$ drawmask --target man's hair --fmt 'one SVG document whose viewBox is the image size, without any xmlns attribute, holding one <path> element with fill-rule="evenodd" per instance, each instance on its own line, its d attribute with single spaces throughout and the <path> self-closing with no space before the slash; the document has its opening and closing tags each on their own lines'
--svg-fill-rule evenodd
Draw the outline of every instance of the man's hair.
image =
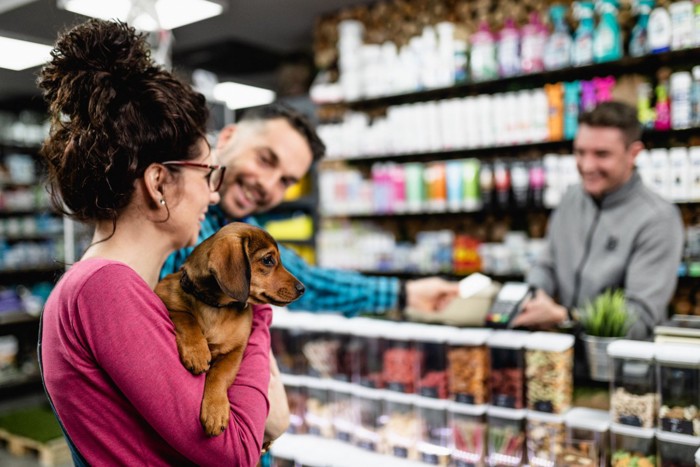
<svg viewBox="0 0 700 467">
<path fill-rule="evenodd" d="M 642 132 L 642 127 L 637 116 L 637 110 L 633 107 L 625 103 L 617 101 L 608 101 L 600 104 L 591 110 L 583 113 L 579 117 L 578 122 L 592 127 L 611 127 L 619 129 L 623 134 L 626 146 L 629 146 L 633 142 L 641 140 Z"/>
<path fill-rule="evenodd" d="M 309 121 L 303 114 L 288 106 L 280 103 L 274 103 L 268 105 L 252 108 L 245 111 L 238 122 L 239 124 L 244 123 L 266 122 L 271 120 L 282 119 L 286 120 L 298 133 L 302 135 L 309 144 L 312 154 L 313 161 L 318 161 L 324 156 L 326 147 Z"/>
</svg>

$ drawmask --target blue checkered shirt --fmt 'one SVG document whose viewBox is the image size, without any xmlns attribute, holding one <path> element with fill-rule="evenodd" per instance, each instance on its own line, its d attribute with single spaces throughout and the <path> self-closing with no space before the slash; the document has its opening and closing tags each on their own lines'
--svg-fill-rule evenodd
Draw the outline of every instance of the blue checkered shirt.
<svg viewBox="0 0 700 467">
<path fill-rule="evenodd" d="M 397 278 L 368 276 L 352 271 L 328 269 L 311 266 L 290 249 L 280 245 L 281 260 L 284 266 L 306 286 L 306 292 L 302 297 L 288 306 L 289 309 L 319 312 L 341 312 L 347 316 L 354 316 L 360 313 L 371 313 L 380 314 L 397 306 L 399 282 Z M 201 226 L 198 241 L 200 243 L 231 221 L 218 206 L 211 206 Z M 188 247 L 175 252 L 168 257 L 161 271 L 161 278 L 178 270 L 194 247 Z M 259 225 L 252 216 L 242 220 L 254 225 Z"/>
</svg>

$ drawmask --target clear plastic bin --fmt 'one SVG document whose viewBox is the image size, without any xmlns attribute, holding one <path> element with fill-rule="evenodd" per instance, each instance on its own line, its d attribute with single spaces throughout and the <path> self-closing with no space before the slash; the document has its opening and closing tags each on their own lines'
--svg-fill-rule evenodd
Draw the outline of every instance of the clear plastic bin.
<svg viewBox="0 0 700 467">
<path fill-rule="evenodd" d="M 700 437 L 685 435 L 658 430 L 656 434 L 659 460 L 658 467 L 695 467 L 695 453 L 700 447 Z"/>
<path fill-rule="evenodd" d="M 656 357 L 660 395 L 658 422 L 659 428 L 664 431 L 694 436 L 700 436 L 700 415 L 698 411 L 700 407 L 700 346 L 661 343 L 656 345 Z"/>
<path fill-rule="evenodd" d="M 484 467 L 486 459 L 486 436 L 487 428 L 485 415 L 487 407 L 483 405 L 473 405 L 456 402 L 452 402 L 448 408 L 448 419 L 452 434 L 451 452 L 452 462 L 455 467 Z"/>
<path fill-rule="evenodd" d="M 382 444 L 381 430 L 384 417 L 382 396 L 384 391 L 355 385 L 353 389 L 353 396 L 356 422 L 354 434 L 354 444 L 361 448 L 373 452 L 382 452 L 385 450 Z"/>
<path fill-rule="evenodd" d="M 486 404 L 489 400 L 489 391 L 488 384 L 490 363 L 489 362 L 489 352 L 486 342 L 492 332 L 487 329 L 460 329 L 450 335 L 448 339 L 448 354 L 447 352 L 449 392 L 452 399 L 458 402 L 470 404 Z"/>
<path fill-rule="evenodd" d="M 386 421 L 383 426 L 383 437 L 386 448 L 386 453 L 399 458 L 414 460 L 418 458 L 416 447 L 420 433 L 420 426 L 415 406 L 416 395 L 387 391 L 383 394 L 384 398 L 384 412 Z"/>
<path fill-rule="evenodd" d="M 522 331 L 494 331 L 487 341 L 490 354 L 490 404 L 494 406 L 515 409 L 523 409 L 525 405 L 525 369 L 524 346 L 529 333 Z"/>
<path fill-rule="evenodd" d="M 575 339 L 573 335 L 542 332 L 536 332 L 529 335 L 525 345 L 527 400 L 527 409 L 548 413 L 561 414 L 567 411 L 571 406 L 573 395 L 573 348 Z"/>
<path fill-rule="evenodd" d="M 695 454 L 695 459 L 696 467 L 700 467 L 700 449 L 698 449 Z"/>
<path fill-rule="evenodd" d="M 279 368 L 282 373 L 298 375 L 303 375 L 307 374 L 307 363 L 306 358 L 303 353 L 303 346 L 307 339 L 308 334 L 305 328 L 305 324 L 311 318 L 309 313 L 292 312 L 278 311 L 273 312 L 273 320 L 270 329 L 272 352 L 276 359 Z"/>
<path fill-rule="evenodd" d="M 382 375 L 384 352 L 386 348 L 386 341 L 383 336 L 386 330 L 398 324 L 391 321 L 359 317 L 349 320 L 351 337 L 348 346 L 348 352 L 351 356 L 352 368 L 352 382 L 370 388 L 381 389 L 385 387 Z"/>
<path fill-rule="evenodd" d="M 654 363 L 655 344 L 651 342 L 624 340 L 618 340 L 609 344 L 607 352 L 612 362 L 613 372 L 610 384 L 611 388 L 611 422 L 643 428 L 654 428 L 656 419 L 658 400 L 656 384 L 656 371 Z"/>
<path fill-rule="evenodd" d="M 328 386 L 331 381 L 315 378 L 306 378 L 305 382 L 307 396 L 306 400 L 305 421 L 309 434 L 319 436 L 326 438 L 333 438 L 334 434 L 333 430 L 330 394 Z"/>
<path fill-rule="evenodd" d="M 330 411 L 332 419 L 333 430 L 335 439 L 345 442 L 352 443 L 356 422 L 355 409 L 353 405 L 352 388 L 352 384 L 339 381 L 328 381 L 330 405 Z"/>
<path fill-rule="evenodd" d="M 443 399 L 448 399 L 447 354 L 447 340 L 449 335 L 457 329 L 448 326 L 419 324 L 414 324 L 414 337 L 415 349 L 423 357 L 421 361 L 422 365 L 418 368 L 419 372 L 416 393 L 424 397 Z"/>
<path fill-rule="evenodd" d="M 564 451 L 565 445 L 565 427 L 563 415 L 557 414 L 552 414 L 536 411 L 528 411 L 527 415 L 526 430 L 526 441 L 529 465 L 533 467 L 552 467 L 560 465 L 558 461 Z"/>
<path fill-rule="evenodd" d="M 656 457 L 655 434 L 653 429 L 640 428 L 632 426 L 612 423 L 610 427 L 611 439 L 611 467 L 626 467 L 634 465 L 638 467 L 656 467 Z"/>
<path fill-rule="evenodd" d="M 384 352 L 382 374 L 386 389 L 409 394 L 415 393 L 417 377 L 422 366 L 423 356 L 415 347 L 411 331 L 416 328 L 410 323 L 396 323 L 396 325 L 385 330 L 386 346 Z"/>
<path fill-rule="evenodd" d="M 281 379 L 284 386 L 288 403 L 290 415 L 290 423 L 287 432 L 293 434 L 303 434 L 307 433 L 307 427 L 305 422 L 306 400 L 306 377 L 286 374 L 282 374 Z"/>
<path fill-rule="evenodd" d="M 498 407 L 490 407 L 487 411 L 488 430 L 487 441 L 488 465 L 493 466 L 519 466 L 524 462 L 525 448 L 525 428 L 524 423 L 526 411 L 521 409 L 517 410 Z"/>
<path fill-rule="evenodd" d="M 343 317 L 335 315 L 324 314 L 316 316 L 304 324 L 307 332 L 307 337 L 302 350 L 307 362 L 307 372 L 308 376 L 324 378 L 333 378 L 338 372 L 338 357 L 343 344 L 341 337 L 336 332 L 340 322 L 347 321 Z"/>
<path fill-rule="evenodd" d="M 566 441 L 564 450 L 557 465 L 561 467 L 600 466 L 607 465 L 609 438 L 610 415 L 609 411 L 576 407 L 567 412 L 564 416 L 566 429 Z"/>
<path fill-rule="evenodd" d="M 336 341 L 335 350 L 335 361 L 334 370 L 331 376 L 336 380 L 349 383 L 352 382 L 352 359 L 353 357 L 350 345 L 352 338 L 352 319 L 336 316 L 332 316 L 332 320 L 328 326 L 328 334 L 329 340 Z"/>
<path fill-rule="evenodd" d="M 420 461 L 424 463 L 432 465 L 446 466 L 450 465 L 451 443 L 451 437 L 452 433 L 447 421 L 447 409 L 450 401 L 418 396 L 416 399 L 416 407 L 420 424 L 420 437 L 417 447 Z"/>
</svg>

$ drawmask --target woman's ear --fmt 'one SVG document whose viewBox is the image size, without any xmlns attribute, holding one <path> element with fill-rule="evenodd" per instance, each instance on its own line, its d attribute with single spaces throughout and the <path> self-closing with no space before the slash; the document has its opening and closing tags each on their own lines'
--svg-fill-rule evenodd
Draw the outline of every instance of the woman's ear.
<svg viewBox="0 0 700 467">
<path fill-rule="evenodd" d="M 146 168 L 143 179 L 146 197 L 149 205 L 160 209 L 166 202 L 164 194 L 164 187 L 168 173 L 167 168 L 161 164 L 153 163 Z"/>
</svg>

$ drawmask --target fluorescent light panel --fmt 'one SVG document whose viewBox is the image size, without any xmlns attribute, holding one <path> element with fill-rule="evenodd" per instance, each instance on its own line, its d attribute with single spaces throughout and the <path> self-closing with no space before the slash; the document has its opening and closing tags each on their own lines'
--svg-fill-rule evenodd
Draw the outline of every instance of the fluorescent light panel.
<svg viewBox="0 0 700 467">
<path fill-rule="evenodd" d="M 0 54 L 0 67 L 7 69 L 18 71 L 34 67 L 48 62 L 51 58 L 50 54 L 52 47 L 48 45 L 19 40 L 0 36 L 0 50 L 3 50 Z"/>
<path fill-rule="evenodd" d="M 213 90 L 213 96 L 215 99 L 226 103 L 227 107 L 233 110 L 243 108 L 268 104 L 274 101 L 276 97 L 275 92 L 262 88 L 231 82 L 223 82 L 216 85 Z"/>
<path fill-rule="evenodd" d="M 223 10 L 223 5 L 215 2 L 204 0 L 155 0 L 155 9 L 163 29 L 171 30 L 184 25 L 200 21 L 221 14 Z M 65 9 L 82 15 L 105 19 L 116 19 L 127 21 L 132 2 L 128 0 L 59 0 L 59 5 Z M 135 28 L 146 31 L 156 30 L 157 26 L 153 20 L 146 15 L 142 15 L 130 21 Z"/>
</svg>

